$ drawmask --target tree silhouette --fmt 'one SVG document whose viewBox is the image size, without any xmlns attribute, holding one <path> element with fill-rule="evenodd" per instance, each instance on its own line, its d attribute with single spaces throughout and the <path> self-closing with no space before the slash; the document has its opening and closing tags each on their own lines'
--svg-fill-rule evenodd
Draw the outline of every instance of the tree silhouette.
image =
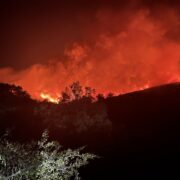
<svg viewBox="0 0 180 180">
<path fill-rule="evenodd" d="M 84 98 L 88 98 L 92 100 L 94 98 L 96 90 L 90 87 L 83 87 L 80 83 L 79 81 L 75 81 L 77 82 L 73 82 L 70 86 L 66 87 L 64 91 L 62 91 L 61 95 L 60 102 L 65 103 L 72 101 L 80 100 L 80 99 Z"/>
<path fill-rule="evenodd" d="M 2 83 L 0 83 L 0 99 L 1 101 L 5 101 L 9 103 L 13 103 L 11 102 L 19 100 L 23 101 L 26 101 L 31 99 L 29 94 L 25 91 L 21 88 L 23 87 L 8 84 Z"/>
<path fill-rule="evenodd" d="M 77 82 L 72 83 L 72 85 L 70 85 L 70 88 L 74 97 L 75 100 L 78 100 L 82 98 L 83 94 L 83 90 L 82 86 L 81 86 L 79 81 L 75 81 Z"/>
</svg>

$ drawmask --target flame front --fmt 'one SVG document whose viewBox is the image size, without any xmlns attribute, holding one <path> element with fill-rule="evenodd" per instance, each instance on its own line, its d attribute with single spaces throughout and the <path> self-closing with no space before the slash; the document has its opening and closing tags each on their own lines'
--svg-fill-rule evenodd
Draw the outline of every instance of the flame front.
<svg viewBox="0 0 180 180">
<path fill-rule="evenodd" d="M 40 93 L 40 97 L 43 99 L 48 101 L 49 102 L 56 103 L 56 105 L 59 101 L 58 98 L 54 98 L 52 97 L 48 94 L 44 93 Z"/>
</svg>

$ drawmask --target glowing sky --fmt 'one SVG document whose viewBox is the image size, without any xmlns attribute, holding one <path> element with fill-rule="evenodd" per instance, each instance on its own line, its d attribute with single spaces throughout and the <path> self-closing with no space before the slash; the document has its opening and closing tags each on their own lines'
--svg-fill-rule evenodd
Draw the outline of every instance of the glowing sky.
<svg viewBox="0 0 180 180">
<path fill-rule="evenodd" d="M 67 1 L 40 1 L 23 1 L 16 0 L 12 1 L 1 1 L 0 8 L 0 20 L 1 24 L 0 35 L 1 40 L 0 57 L 0 82 L 14 83 L 20 85 L 34 97 L 39 98 L 41 93 L 46 93 L 56 97 L 65 87 L 73 82 L 79 80 L 85 86 L 92 86 L 100 92 L 109 92 L 109 91 L 122 93 L 155 85 L 172 82 L 180 80 L 180 2 L 176 1 L 160 0 L 155 1 L 151 0 L 108 1 L 104 0 L 93 1 L 87 0 Z"/>
</svg>

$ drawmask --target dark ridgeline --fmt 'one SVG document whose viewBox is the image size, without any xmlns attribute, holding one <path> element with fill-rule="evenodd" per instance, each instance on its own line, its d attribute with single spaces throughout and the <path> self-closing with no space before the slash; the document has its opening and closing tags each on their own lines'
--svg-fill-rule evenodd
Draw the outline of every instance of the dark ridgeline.
<svg viewBox="0 0 180 180">
<path fill-rule="evenodd" d="M 145 90 L 129 93 L 127 94 L 109 98 L 105 100 L 105 105 L 106 103 L 109 119 L 112 121 L 113 131 L 111 151 L 106 154 L 104 159 L 98 164 L 95 162 L 91 164 L 91 172 L 88 179 L 94 179 L 98 173 L 102 179 L 138 178 L 143 177 L 147 179 L 150 178 L 161 178 L 166 177 L 171 178 L 180 177 L 180 166 L 179 164 L 180 160 L 179 156 L 180 152 L 180 84 L 176 83 L 150 88 Z M 94 175 L 91 175 L 93 171 Z"/>
<path fill-rule="evenodd" d="M 68 138 L 55 125 L 51 125 L 53 137 L 60 141 L 64 139 L 63 143 L 71 147 L 75 144 L 79 146 L 87 145 L 86 150 L 101 156 L 102 158 L 93 161 L 87 166 L 82 168 L 81 172 L 83 179 L 87 180 L 98 179 L 124 179 L 128 178 L 143 177 L 147 179 L 167 177 L 172 178 L 179 175 L 180 163 L 179 154 L 180 150 L 179 146 L 180 142 L 180 84 L 176 83 L 152 88 L 105 99 L 102 99 L 94 104 L 85 100 L 62 106 L 59 118 L 57 115 L 58 106 L 46 102 L 42 103 L 37 102 L 30 99 L 25 92 L 21 89 L 6 85 L 0 85 L 0 119 L 1 123 L 0 128 L 2 133 L 5 128 L 10 127 L 14 128 L 14 133 L 13 137 L 19 140 L 23 140 L 27 138 L 35 138 L 39 137 L 46 125 L 41 117 L 34 112 L 40 105 L 47 106 L 46 110 L 40 112 L 46 115 L 46 111 L 50 109 L 53 116 L 48 117 L 61 120 L 62 115 L 68 117 L 67 120 L 71 119 L 79 110 L 83 110 L 80 117 L 86 119 L 92 113 L 95 118 L 97 114 L 96 110 L 100 111 L 106 119 L 102 104 L 106 105 L 108 118 L 112 123 L 112 133 L 111 138 L 102 133 L 92 131 L 76 136 L 76 130 Z M 66 130 L 64 133 L 68 134 L 70 132 Z M 51 121 L 55 123 L 59 121 Z M 72 128 L 72 124 L 68 127 Z M 69 117 L 69 111 L 71 113 Z"/>
</svg>

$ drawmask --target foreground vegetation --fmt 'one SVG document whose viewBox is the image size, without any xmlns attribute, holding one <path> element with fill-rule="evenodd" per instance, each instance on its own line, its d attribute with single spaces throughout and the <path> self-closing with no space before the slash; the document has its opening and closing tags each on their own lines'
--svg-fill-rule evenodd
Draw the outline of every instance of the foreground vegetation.
<svg viewBox="0 0 180 180">
<path fill-rule="evenodd" d="M 41 140 L 34 142 L 26 144 L 21 144 L 17 142 L 12 142 L 8 140 L 6 135 L 2 136 L 0 140 L 0 180 L 21 180 L 25 179 L 32 180 L 64 180 L 73 179 L 77 180 L 81 179 L 78 171 L 80 167 L 85 166 L 88 162 L 96 157 L 95 155 L 87 153 L 82 153 L 82 148 L 74 150 L 69 149 L 65 150 L 61 150 L 61 147 L 58 142 L 52 141 L 48 141 L 48 133 L 49 132 L 45 131 L 42 136 Z"/>
<path fill-rule="evenodd" d="M 82 87 L 79 82 L 75 82 L 64 90 L 58 104 L 56 104 L 46 101 L 39 101 L 32 99 L 28 93 L 18 86 L 8 84 L 0 83 L 0 137 L 4 137 L 0 139 L 0 180 L 20 180 L 24 179 L 33 180 L 38 179 L 47 180 L 80 179 L 80 167 L 85 166 L 89 161 L 95 157 L 94 155 L 82 152 L 82 149 L 76 149 L 85 145 L 88 152 L 99 154 L 99 149 L 106 149 L 101 145 L 110 139 L 112 125 L 107 116 L 106 106 L 103 101 L 104 97 L 101 95 L 95 97 L 95 90 L 89 87 Z M 43 133 L 44 129 L 48 129 L 49 133 L 49 139 L 54 139 L 58 142 L 53 141 L 49 143 L 48 139 L 47 132 Z M 11 134 L 8 138 L 4 136 L 6 129 L 10 130 Z M 59 143 L 65 148 L 63 150 Z"/>
</svg>

